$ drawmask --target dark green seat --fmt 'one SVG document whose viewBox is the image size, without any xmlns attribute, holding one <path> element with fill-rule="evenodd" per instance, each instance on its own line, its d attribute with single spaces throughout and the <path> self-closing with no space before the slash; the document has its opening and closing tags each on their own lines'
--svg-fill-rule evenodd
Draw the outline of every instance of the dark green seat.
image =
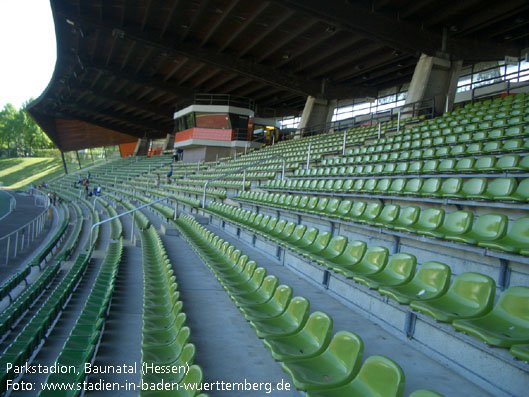
<svg viewBox="0 0 529 397">
<path fill-rule="evenodd" d="M 308 300 L 303 297 L 295 297 L 290 300 L 285 311 L 278 317 L 251 320 L 250 325 L 256 332 L 257 336 L 261 338 L 279 336 L 285 336 L 293 334 L 299 331 L 305 324 L 308 318 L 310 305 Z"/>
<path fill-rule="evenodd" d="M 288 374 L 297 389 L 307 391 L 312 390 L 325 389 L 342 386 L 351 381 L 357 374 L 360 367 L 363 350 L 363 342 L 358 336 L 351 332 L 345 331 L 339 331 L 335 335 L 324 352 L 314 357 L 298 360 L 286 361 L 281 364 L 282 369 Z"/>
<path fill-rule="evenodd" d="M 455 320 L 451 325 L 456 329 L 476 337 L 491 345 L 510 348 L 513 344 L 522 344 L 529 343 L 529 287 L 520 287 L 511 287 L 503 291 L 497 303 L 492 310 L 492 311 L 482 317 L 466 320 Z"/>
<path fill-rule="evenodd" d="M 300 331 L 294 334 L 286 336 L 267 337 L 263 340 L 263 344 L 267 347 L 274 359 L 278 361 L 283 361 L 296 360 L 313 357 L 319 355 L 326 349 L 330 342 L 333 324 L 332 318 L 325 313 L 317 311 L 311 314 L 304 326 Z"/>
<path fill-rule="evenodd" d="M 397 230 L 404 231 L 410 231 L 413 224 L 418 220 L 420 212 L 420 207 L 416 206 L 411 206 L 401 209 L 398 218 L 393 222 L 387 225 Z"/>
<path fill-rule="evenodd" d="M 524 179 L 520 181 L 516 190 L 509 198 L 509 200 L 524 201 L 526 202 L 529 201 L 529 178 L 524 178 Z"/>
<path fill-rule="evenodd" d="M 347 199 L 341 201 L 337 211 L 336 216 L 340 218 L 346 218 L 348 213 L 349 213 L 353 205 L 353 201 Z"/>
<path fill-rule="evenodd" d="M 436 298 L 445 294 L 450 284 L 451 270 L 447 265 L 437 262 L 432 261 L 425 263 L 419 267 L 412 280 L 405 284 L 394 286 L 380 286 L 379 293 L 389 297 L 402 304 L 408 304 L 413 300 L 427 300 Z"/>
<path fill-rule="evenodd" d="M 416 258 L 414 255 L 403 253 L 397 253 L 392 255 L 387 264 L 380 272 L 370 275 L 360 275 L 352 277 L 355 281 L 372 289 L 376 289 L 382 286 L 395 286 L 404 284 L 411 280 L 414 274 L 416 265 Z"/>
<path fill-rule="evenodd" d="M 389 255 L 389 252 L 387 248 L 379 246 L 375 246 L 368 248 L 361 260 L 356 264 L 343 272 L 346 277 L 352 278 L 357 275 L 372 275 L 379 272 L 383 270 L 387 263 Z"/>
<path fill-rule="evenodd" d="M 480 317 L 487 313 L 491 310 L 493 305 L 496 287 L 494 280 L 487 276 L 479 273 L 467 272 L 457 276 L 453 281 L 445 295 L 437 298 L 426 301 L 413 301 L 409 304 L 411 308 L 426 314 L 438 321 L 445 322 L 451 322 L 457 319 L 470 319 Z"/>
<path fill-rule="evenodd" d="M 505 235 L 507 227 L 508 221 L 507 217 L 502 214 L 484 214 L 486 215 L 481 215 L 471 229 L 465 233 L 449 234 L 445 234 L 444 238 L 449 240 L 471 244 L 476 244 L 479 242 L 490 242 L 501 239 Z"/>
<path fill-rule="evenodd" d="M 374 355 L 367 358 L 361 368 L 357 376 L 349 383 L 340 387 L 321 390 L 310 391 L 306 393 L 306 397 L 343 397 L 347 396 L 370 397 L 400 397 L 403 395 L 405 383 L 405 376 L 403 371 L 398 364 L 388 358 L 383 356 Z"/>
<path fill-rule="evenodd" d="M 494 249 L 498 249 L 503 251 L 519 253 L 523 255 L 529 255 L 529 217 L 522 217 L 513 222 L 511 228 L 507 234 L 499 240 L 478 242 L 478 245 L 484 247 Z"/>
<path fill-rule="evenodd" d="M 367 202 L 363 201 L 356 201 L 351 208 L 351 209 L 345 218 L 351 220 L 355 221 L 359 219 L 361 217 L 367 206 Z"/>
<path fill-rule="evenodd" d="M 374 219 L 378 218 L 377 217 L 380 213 L 382 209 L 382 204 L 379 202 L 371 202 L 367 204 L 367 205 L 361 216 L 359 218 L 355 219 L 356 222 L 363 223 L 372 223 Z"/>
</svg>

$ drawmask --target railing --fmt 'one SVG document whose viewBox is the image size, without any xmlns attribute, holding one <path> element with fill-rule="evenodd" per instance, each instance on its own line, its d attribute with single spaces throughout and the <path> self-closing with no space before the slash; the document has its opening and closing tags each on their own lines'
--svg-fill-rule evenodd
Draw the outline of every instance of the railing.
<svg viewBox="0 0 529 397">
<path fill-rule="evenodd" d="M 282 155 L 274 155 L 258 161 L 257 161 L 245 166 L 217 177 L 207 180 L 204 184 L 203 189 L 202 208 L 206 208 L 206 193 L 207 187 L 209 183 L 223 178 L 230 175 L 238 173 L 243 171 L 243 179 L 242 186 L 244 191 L 244 187 L 246 180 L 246 169 L 254 166 L 268 161 L 272 159 L 278 158 L 282 158 L 282 169 L 281 180 L 284 180 L 285 174 L 286 162 L 286 158 Z"/>
<path fill-rule="evenodd" d="M 255 103 L 253 99 L 249 98 L 230 95 L 224 94 L 206 94 L 196 93 L 194 99 L 194 104 L 201 105 L 214 105 L 233 106 L 245 108 L 254 110 L 255 106 Z"/>
<path fill-rule="evenodd" d="M 44 228 L 48 210 L 46 209 L 31 221 L 0 239 L 0 251 L 5 252 L 5 265 L 9 264 L 9 259 L 13 259 L 26 248 L 40 235 Z"/>
<path fill-rule="evenodd" d="M 135 212 L 142 209 L 162 201 L 170 200 L 170 197 L 165 197 L 154 201 L 140 206 L 131 210 L 126 211 L 117 215 L 96 223 L 91 226 L 90 231 L 90 236 L 88 248 L 87 252 L 92 249 L 93 231 L 94 228 L 100 225 L 111 221 L 119 218 L 123 216 L 128 214 L 133 213 L 133 216 L 131 230 L 131 242 L 135 241 L 134 240 L 134 232 Z"/>
<path fill-rule="evenodd" d="M 435 98 L 432 97 L 397 107 L 392 108 L 386 111 L 356 116 L 346 119 L 335 121 L 306 128 L 298 129 L 296 134 L 302 137 L 317 135 L 324 133 L 340 131 L 346 129 L 356 128 L 363 125 L 368 125 L 379 124 L 383 122 L 394 121 L 396 118 L 398 122 L 397 131 L 400 130 L 400 120 L 403 118 L 411 118 L 423 115 L 430 119 L 434 116 L 435 104 Z"/>
<path fill-rule="evenodd" d="M 4 219 L 6 217 L 11 214 L 11 212 L 15 210 L 16 208 L 16 200 L 13 196 L 12 194 L 7 191 L 4 192 L 9 195 L 9 208 L 7 212 L 4 215 L 0 216 L 0 220 Z"/>
</svg>

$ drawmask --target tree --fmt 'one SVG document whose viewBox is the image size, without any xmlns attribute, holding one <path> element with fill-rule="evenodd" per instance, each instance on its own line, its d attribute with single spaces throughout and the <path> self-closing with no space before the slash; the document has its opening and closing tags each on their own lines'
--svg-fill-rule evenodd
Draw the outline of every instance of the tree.
<svg viewBox="0 0 529 397">
<path fill-rule="evenodd" d="M 31 98 L 17 111 L 12 104 L 6 104 L 0 114 L 0 153 L 4 153 L 9 157 L 13 157 L 21 155 L 26 156 L 31 156 L 36 149 L 46 149 L 55 147 L 52 142 L 29 115 L 26 110 L 27 105 L 33 100 Z"/>
</svg>

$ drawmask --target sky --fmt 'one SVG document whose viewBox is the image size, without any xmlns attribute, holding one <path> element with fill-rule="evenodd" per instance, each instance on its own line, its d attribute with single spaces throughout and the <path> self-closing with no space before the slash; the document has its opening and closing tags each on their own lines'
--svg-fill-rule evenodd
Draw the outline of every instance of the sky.
<svg viewBox="0 0 529 397">
<path fill-rule="evenodd" d="M 26 101 L 32 97 L 36 98 L 41 95 L 51 79 L 56 59 L 56 45 L 54 25 L 49 0 L 0 0 L 0 47 L 2 55 L 0 59 L 0 110 L 8 103 L 13 104 L 17 109 Z"/>
</svg>

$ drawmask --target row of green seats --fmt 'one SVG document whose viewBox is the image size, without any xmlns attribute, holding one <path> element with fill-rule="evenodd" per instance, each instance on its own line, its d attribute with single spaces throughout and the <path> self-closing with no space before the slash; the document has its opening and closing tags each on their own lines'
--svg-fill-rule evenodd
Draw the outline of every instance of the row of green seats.
<svg viewBox="0 0 529 397">
<path fill-rule="evenodd" d="M 379 202 L 373 202 L 342 200 L 335 198 L 300 196 L 273 194 L 255 194 L 255 192 L 243 192 L 237 198 L 245 201 L 265 204 L 271 206 L 327 217 L 331 220 L 337 218 L 345 221 L 381 227 L 464 243 L 529 256 L 529 217 L 521 217 L 512 222 L 509 230 L 509 221 L 506 215 L 492 213 L 480 215 L 474 223 L 474 213 L 464 210 L 458 210 L 448 213 L 441 208 L 432 208 L 422 209 L 418 206 L 401 207 L 395 204 L 384 205 Z"/>
<path fill-rule="evenodd" d="M 74 366 L 76 372 L 50 374 L 46 380 L 47 387 L 40 391 L 39 396 L 64 396 L 75 397 L 80 395 L 81 390 L 68 390 L 60 391 L 54 390 L 52 385 L 75 385 L 80 384 L 86 379 L 85 364 L 92 362 L 111 300 L 117 275 L 121 261 L 123 248 L 123 242 L 120 237 L 118 242 L 109 244 L 104 258 L 85 304 L 63 347 L 58 356 L 56 363 L 62 366 Z"/>
<path fill-rule="evenodd" d="M 5 310 L 0 313 L 0 335 L 4 335 L 16 321 L 35 301 L 35 300 L 49 284 L 53 278 L 57 275 L 59 268 L 58 263 L 47 267 L 35 282 L 29 285 L 18 298 L 13 301 Z"/>
<path fill-rule="evenodd" d="M 451 272 L 449 267 L 439 262 L 426 262 L 416 271 L 416 259 L 414 255 L 403 253 L 397 253 L 390 256 L 387 248 L 378 246 L 368 247 L 363 241 L 350 241 L 344 236 L 334 236 L 329 232 L 321 232 L 316 228 L 312 228 L 248 211 L 240 212 L 234 207 L 214 203 L 210 207 L 214 213 L 283 246 L 300 255 L 379 292 L 403 304 L 410 304 L 411 309 L 423 312 L 438 321 L 451 323 L 456 328 L 482 339 L 487 343 L 495 346 L 506 347 L 529 344 L 529 287 L 518 286 L 509 288 L 502 293 L 497 303 L 493 308 L 496 286 L 494 280 L 484 274 L 469 272 L 460 274 L 450 283 Z"/>
<path fill-rule="evenodd" d="M 316 311 L 309 315 L 309 302 L 303 297 L 292 297 L 292 289 L 286 285 L 278 285 L 278 280 L 276 276 L 266 274 L 266 269 L 259 267 L 245 255 L 187 215 L 183 215 L 177 220 L 177 225 L 185 238 L 210 268 L 231 298 L 270 351 L 274 359 L 281 362 L 282 369 L 288 374 L 297 389 L 307 391 L 307 396 L 360 396 L 369 395 L 402 396 L 404 388 L 405 376 L 398 364 L 384 356 L 371 356 L 361 365 L 363 349 L 363 341 L 355 334 L 348 331 L 339 331 L 331 338 L 333 323 L 332 318 L 322 311 Z"/>
<path fill-rule="evenodd" d="M 85 254 L 80 254 L 66 276 L 65 276 L 38 310 L 30 321 L 20 332 L 15 339 L 5 350 L 0 357 L 0 393 L 7 391 L 7 380 L 12 380 L 19 375 L 12 370 L 7 372 L 8 364 L 15 366 L 21 366 L 32 357 L 34 351 L 40 344 L 59 313 L 81 278 L 85 270 L 89 260 L 89 256 Z"/>
<path fill-rule="evenodd" d="M 466 156 L 462 153 L 451 153 L 449 157 L 441 160 L 435 159 L 406 160 L 399 163 L 398 154 L 367 155 L 350 157 L 344 157 L 325 160 L 320 167 L 313 167 L 309 169 L 297 169 L 292 175 L 301 177 L 328 176 L 336 176 L 359 173 L 383 174 L 430 173 L 445 173 L 458 172 L 462 173 L 475 172 L 501 172 L 524 171 L 529 170 L 529 155 L 504 154 L 497 157 L 493 155 L 473 156 Z M 360 166 L 372 166 L 368 168 L 347 168 L 355 165 Z"/>
<path fill-rule="evenodd" d="M 23 281 L 25 281 L 25 278 L 30 274 L 31 270 L 31 266 L 27 266 L 11 276 L 5 281 L 4 281 L 0 287 L 0 300 L 8 296 L 12 289 L 19 285 Z"/>
<path fill-rule="evenodd" d="M 368 154 L 393 154 L 390 158 L 392 161 L 415 159 L 436 158 L 452 156 L 473 155 L 522 151 L 526 152 L 529 148 L 529 139 L 525 138 L 515 138 L 504 140 L 492 140 L 485 143 L 477 142 L 464 142 L 466 143 L 455 142 L 451 145 L 446 143 L 442 146 L 434 145 L 432 139 L 428 139 L 428 146 L 423 146 L 421 141 L 388 144 L 372 146 L 364 146 L 360 148 L 353 149 L 350 153 L 346 153 L 347 156 L 352 156 Z"/>
<path fill-rule="evenodd" d="M 190 335 L 190 328 L 184 325 L 186 316 L 182 309 L 183 304 L 179 299 L 180 295 L 172 267 L 158 233 L 152 226 L 141 233 L 142 247 L 144 288 L 142 338 L 141 348 L 142 364 L 153 365 L 161 369 L 170 366 L 178 371 L 156 371 L 142 372 L 140 397 L 153 396 L 195 396 L 199 394 L 199 390 L 188 388 L 182 385 L 194 384 L 200 385 L 203 379 L 202 368 L 193 363 L 195 356 L 195 345 L 188 342 Z M 181 385 L 173 390 L 168 390 L 164 393 L 156 390 L 154 386 L 160 383 Z M 199 397 L 207 397 L 204 393 Z"/>
<path fill-rule="evenodd" d="M 199 195 L 203 195 L 203 188 L 201 187 L 186 186 L 180 185 L 177 180 L 175 185 L 169 184 L 163 184 L 162 187 L 163 189 L 170 190 L 177 193 L 190 193 Z M 226 196 L 226 190 L 214 188 L 206 188 L 206 195 L 224 199 Z"/>
<path fill-rule="evenodd" d="M 69 235 L 68 239 L 61 251 L 55 259 L 58 260 L 66 260 L 70 256 L 78 242 L 79 238 L 84 222 L 83 214 L 78 204 L 72 201 L 71 200 L 71 204 L 76 214 L 76 218 L 73 229 Z M 60 193 L 64 195 L 63 191 Z"/>
<path fill-rule="evenodd" d="M 319 179 L 291 180 L 275 180 L 265 185 L 264 189 L 275 190 L 300 191 L 306 193 L 331 193 L 348 195 L 352 194 L 367 195 L 371 194 L 388 195 L 397 195 L 448 198 L 472 200 L 508 201 L 525 202 L 529 201 L 529 178 L 524 178 L 519 181 L 511 177 L 486 178 L 482 177 L 474 178 L 451 177 L 447 178 L 431 177 L 433 178 L 401 178 L 361 179 Z"/>
</svg>

